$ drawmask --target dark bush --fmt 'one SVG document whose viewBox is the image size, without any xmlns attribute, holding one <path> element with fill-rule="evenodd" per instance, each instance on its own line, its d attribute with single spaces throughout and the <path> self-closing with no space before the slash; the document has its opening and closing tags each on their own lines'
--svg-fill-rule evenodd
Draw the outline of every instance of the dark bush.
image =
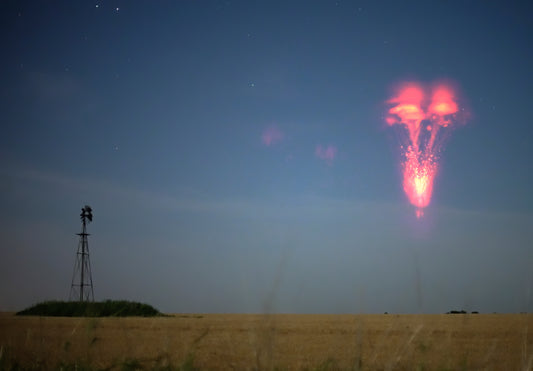
<svg viewBox="0 0 533 371">
<path fill-rule="evenodd" d="M 162 315 L 158 310 L 147 304 L 122 300 L 121 301 L 107 300 L 102 302 L 54 301 L 48 301 L 36 304 L 17 313 L 17 315 L 59 316 L 68 317 L 101 317 L 114 316 L 118 317 L 135 316 L 149 317 Z"/>
</svg>

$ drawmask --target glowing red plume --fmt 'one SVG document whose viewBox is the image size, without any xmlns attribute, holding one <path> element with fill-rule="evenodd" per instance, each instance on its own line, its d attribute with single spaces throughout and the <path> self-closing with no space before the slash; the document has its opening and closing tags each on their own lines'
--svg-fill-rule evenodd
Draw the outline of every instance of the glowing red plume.
<svg viewBox="0 0 533 371">
<path fill-rule="evenodd" d="M 455 114 L 458 110 L 457 102 L 456 104 L 454 94 L 450 88 L 443 85 L 439 85 L 441 86 L 437 86 L 433 93 L 432 98 L 432 102 L 428 109 L 429 116 L 438 124 L 445 127 L 451 123 L 451 119 L 445 117 L 447 116 Z"/>
<path fill-rule="evenodd" d="M 403 188 L 410 202 L 417 207 L 417 217 L 423 215 L 422 209 L 429 205 L 432 195 L 434 179 L 436 175 L 438 166 L 438 147 L 434 146 L 438 138 L 439 128 L 449 126 L 458 110 L 457 100 L 452 88 L 443 84 L 438 85 L 432 90 L 430 106 L 423 106 L 426 101 L 425 91 L 418 83 L 408 83 L 401 86 L 396 95 L 386 102 L 393 106 L 388 110 L 389 115 L 385 119 L 388 125 L 403 124 L 408 132 L 409 141 L 402 144 L 403 154 L 402 164 L 403 170 Z M 425 120 L 429 120 L 426 130 L 421 131 L 421 123 Z"/>
</svg>

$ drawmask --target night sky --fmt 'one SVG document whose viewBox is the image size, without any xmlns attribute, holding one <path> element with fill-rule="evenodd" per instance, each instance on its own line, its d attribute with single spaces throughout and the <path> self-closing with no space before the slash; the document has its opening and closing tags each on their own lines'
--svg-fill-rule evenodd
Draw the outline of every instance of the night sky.
<svg viewBox="0 0 533 371">
<path fill-rule="evenodd" d="M 166 312 L 441 313 L 454 309 L 500 312 L 533 311 L 533 104 L 533 24 L 529 2 L 480 1 L 109 1 L 4 1 L 0 3 L 2 57 L 0 63 L 0 310 L 18 310 L 45 299 L 68 299 L 80 228 L 79 212 L 86 203 L 93 208 L 94 220 L 88 227 L 95 298 L 139 300 Z M 392 88 L 404 80 L 427 84 L 440 79 L 452 80 L 460 89 L 460 105 L 468 111 L 469 121 L 453 128 L 447 136 L 431 202 L 419 220 L 402 190 L 397 128 L 387 127 L 384 120 Z"/>
</svg>

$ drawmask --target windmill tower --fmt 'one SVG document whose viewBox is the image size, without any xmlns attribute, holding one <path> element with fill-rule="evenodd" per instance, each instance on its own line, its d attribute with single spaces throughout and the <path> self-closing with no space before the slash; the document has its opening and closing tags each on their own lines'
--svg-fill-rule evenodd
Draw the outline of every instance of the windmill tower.
<svg viewBox="0 0 533 371">
<path fill-rule="evenodd" d="M 94 301 L 94 294 L 89 254 L 88 237 L 89 235 L 86 231 L 86 227 L 88 223 L 92 222 L 92 210 L 90 206 L 86 205 L 82 209 L 80 216 L 82 223 L 82 231 L 76 235 L 80 236 L 73 274 L 70 293 L 69 300 L 74 301 Z"/>
</svg>

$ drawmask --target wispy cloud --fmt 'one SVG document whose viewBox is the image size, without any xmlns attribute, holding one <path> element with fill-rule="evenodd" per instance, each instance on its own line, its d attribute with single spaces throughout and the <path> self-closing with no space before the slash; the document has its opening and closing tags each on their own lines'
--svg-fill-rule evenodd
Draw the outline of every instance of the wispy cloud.
<svg viewBox="0 0 533 371">
<path fill-rule="evenodd" d="M 321 146 L 320 144 L 316 146 L 315 151 L 315 155 L 320 159 L 326 161 L 327 164 L 331 165 L 336 156 L 338 151 L 336 146 L 331 145 L 325 146 Z"/>
<path fill-rule="evenodd" d="M 264 129 L 261 137 L 263 145 L 269 146 L 274 145 L 282 141 L 284 137 L 284 133 L 277 128 L 277 127 L 273 125 Z"/>
<path fill-rule="evenodd" d="M 75 119 L 94 112 L 101 106 L 102 102 L 101 97 L 97 95 L 86 85 L 81 77 L 69 72 L 59 73 L 54 74 L 33 72 L 25 75 L 9 94 L 16 99 L 25 99 L 28 103 L 28 109 L 35 113 L 35 110 L 43 110 L 39 112 L 50 120 L 55 119 Z"/>
<path fill-rule="evenodd" d="M 51 188 L 55 194 L 47 193 L 47 198 L 62 197 L 73 194 L 89 201 L 103 203 L 112 198 L 114 206 L 120 205 L 123 210 L 141 207 L 157 210 L 190 213 L 205 213 L 221 215 L 235 215 L 248 217 L 257 214 L 259 209 L 261 215 L 273 218 L 295 218 L 299 215 L 319 214 L 323 216 L 326 209 L 337 214 L 341 211 L 347 214 L 362 212 L 371 208 L 366 201 L 354 199 L 344 199 L 340 200 L 320 197 L 313 195 L 302 194 L 291 198 L 289 203 L 285 198 L 253 198 L 243 197 L 223 198 L 211 197 L 205 194 L 195 194 L 192 190 L 182 189 L 173 194 L 152 191 L 122 184 L 111 180 L 95 178 L 83 178 L 62 173 L 28 168 L 15 170 L 11 169 L 0 169 L 0 179 L 15 184 L 21 185 L 27 182 L 45 192 L 50 192 Z M 398 208 L 394 205 L 372 203 L 372 209 L 380 210 L 384 207 L 388 212 L 390 207 Z M 32 192 L 32 188 L 20 186 L 20 192 Z M 20 196 L 29 197 L 25 193 Z"/>
<path fill-rule="evenodd" d="M 63 101 L 72 98 L 83 92 L 82 91 L 81 83 L 73 76 L 68 74 L 58 75 L 60 74 L 55 75 L 43 73 L 33 73 L 28 75 L 26 86 L 30 93 L 34 94 L 38 98 L 48 103 L 52 102 Z"/>
</svg>

